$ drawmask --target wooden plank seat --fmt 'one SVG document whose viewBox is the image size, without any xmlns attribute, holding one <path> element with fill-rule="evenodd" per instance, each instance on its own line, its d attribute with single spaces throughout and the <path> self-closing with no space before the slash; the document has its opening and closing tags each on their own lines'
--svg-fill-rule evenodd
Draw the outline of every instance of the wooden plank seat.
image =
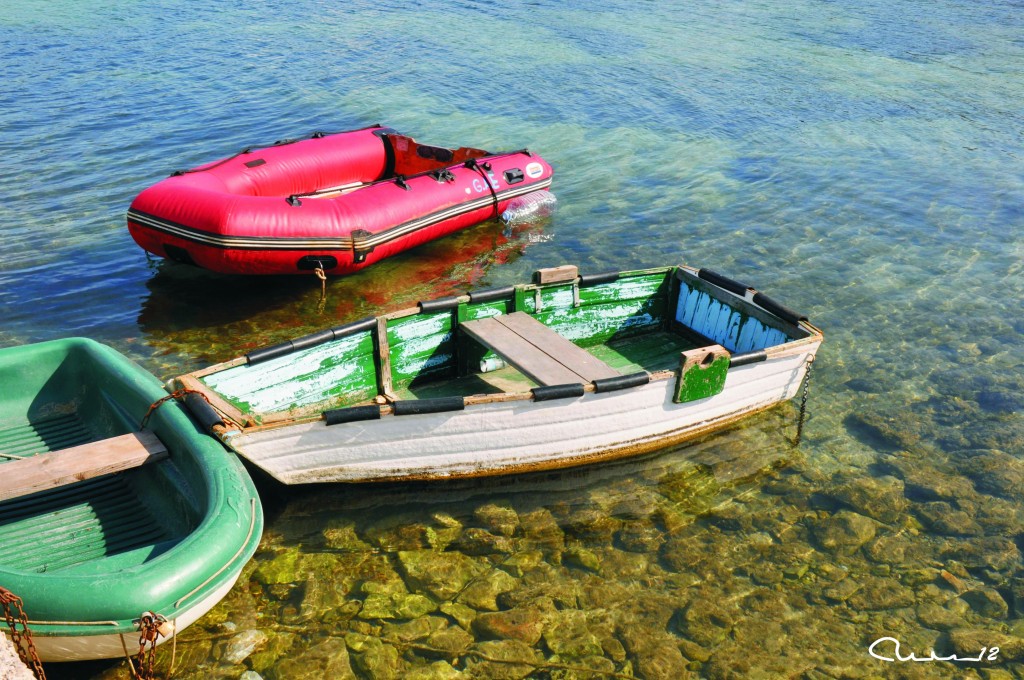
<svg viewBox="0 0 1024 680">
<path fill-rule="evenodd" d="M 510 314 L 463 322 L 460 326 L 465 333 L 496 353 L 507 363 L 514 367 L 540 385 L 588 383 L 598 379 L 620 376 L 620 372 L 549 328 L 523 311 Z"/>
<path fill-rule="evenodd" d="M 167 458 L 168 451 L 156 435 L 148 430 L 114 437 L 77 446 L 9 461 L 0 465 L 0 501 L 6 500 L 100 476 L 133 468 Z"/>
</svg>

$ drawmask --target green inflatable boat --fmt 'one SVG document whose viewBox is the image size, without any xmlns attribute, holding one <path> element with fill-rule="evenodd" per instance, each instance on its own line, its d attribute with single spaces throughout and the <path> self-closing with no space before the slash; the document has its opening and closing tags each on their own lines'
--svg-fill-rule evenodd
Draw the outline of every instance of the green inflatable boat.
<svg viewBox="0 0 1024 680">
<path fill-rule="evenodd" d="M 215 439 L 202 433 L 176 400 L 167 400 L 149 412 L 152 405 L 167 396 L 159 381 L 115 350 L 88 339 L 74 338 L 0 350 L 0 585 L 22 599 L 36 650 L 43 661 L 67 661 L 118 657 L 138 650 L 139 633 L 134 622 L 150 611 L 166 621 L 156 642 L 163 643 L 211 609 L 230 590 L 260 541 L 264 519 L 256 491 L 242 464 Z"/>
</svg>

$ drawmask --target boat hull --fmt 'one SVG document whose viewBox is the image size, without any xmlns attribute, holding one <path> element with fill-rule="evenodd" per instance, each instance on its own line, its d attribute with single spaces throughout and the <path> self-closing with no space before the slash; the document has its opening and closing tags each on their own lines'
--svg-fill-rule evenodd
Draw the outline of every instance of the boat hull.
<svg viewBox="0 0 1024 680">
<path fill-rule="evenodd" d="M 642 387 L 610 393 L 588 393 L 581 397 L 551 401 L 501 401 L 494 403 L 467 405 L 464 411 L 414 415 L 330 426 L 321 420 L 277 428 L 269 428 L 233 437 L 228 443 L 235 451 L 285 484 L 414 480 L 488 476 L 568 467 L 634 455 L 708 434 L 796 395 L 819 343 L 812 343 L 784 356 L 730 370 L 723 390 L 715 396 L 681 404 L 673 402 L 674 379 L 654 380 Z"/>
<path fill-rule="evenodd" d="M 52 632 L 31 621 L 33 643 L 41 660 L 45 662 L 69 662 L 122 657 L 127 647 L 128 653 L 134 655 L 138 650 L 138 633 L 134 630 L 122 632 L 75 634 L 71 626 L 68 633 Z M 225 582 L 186 611 L 179 613 L 172 621 L 176 636 L 207 613 L 227 595 L 239 578 L 243 564 L 239 564 L 228 576 Z M 157 646 L 172 640 L 173 636 L 157 638 Z M 113 630 L 115 626 L 108 626 Z"/>
</svg>

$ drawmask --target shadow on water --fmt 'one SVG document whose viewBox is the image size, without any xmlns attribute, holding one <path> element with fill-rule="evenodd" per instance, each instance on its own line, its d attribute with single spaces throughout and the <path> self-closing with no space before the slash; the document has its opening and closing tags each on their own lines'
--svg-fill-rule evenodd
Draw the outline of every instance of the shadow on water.
<svg viewBox="0 0 1024 680">
<path fill-rule="evenodd" d="M 481 505 L 506 502 L 520 512 L 538 508 L 561 508 L 566 514 L 595 505 L 632 505 L 638 493 L 651 493 L 659 500 L 650 504 L 648 515 L 661 503 L 684 505 L 693 515 L 733 497 L 738 490 L 768 474 L 792 465 L 801 452 L 791 444 L 794 430 L 792 409 L 784 407 L 752 417 L 737 427 L 671 448 L 620 460 L 549 471 L 464 479 L 411 482 L 283 486 L 258 469 L 246 463 L 260 491 L 269 526 L 285 535 L 286 543 L 317 541 L 316 537 L 301 535 L 306 526 L 316 533 L 331 521 L 351 517 L 357 525 L 425 521 L 440 510 L 463 520 Z M 310 516 L 319 516 L 320 521 L 309 523 Z"/>
<path fill-rule="evenodd" d="M 413 306 L 419 301 L 488 286 L 487 273 L 492 266 L 514 262 L 551 220 L 546 217 L 523 222 L 512 228 L 491 220 L 391 257 L 352 275 L 329 278 L 324 288 L 315 275 L 262 277 L 219 274 L 162 259 L 154 263 L 155 274 L 146 283 L 148 293 L 139 310 L 138 323 L 146 338 L 147 344 L 184 363 L 181 369 L 223 360 L 254 349 L 334 325 Z"/>
</svg>

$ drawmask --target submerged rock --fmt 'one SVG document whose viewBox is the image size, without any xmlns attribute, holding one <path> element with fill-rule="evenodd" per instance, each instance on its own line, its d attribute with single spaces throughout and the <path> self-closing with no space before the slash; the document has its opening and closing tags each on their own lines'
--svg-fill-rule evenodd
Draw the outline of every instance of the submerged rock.
<svg viewBox="0 0 1024 680">
<path fill-rule="evenodd" d="M 818 523 L 814 528 L 814 535 L 817 541 L 824 549 L 847 555 L 852 554 L 874 537 L 878 526 L 875 521 L 863 515 L 847 510 L 841 510 L 835 514 Z"/>
<path fill-rule="evenodd" d="M 299 554 L 299 548 L 295 547 L 280 552 L 269 560 L 261 560 L 258 567 L 253 575 L 256 580 L 264 585 L 286 584 L 298 582 L 299 578 L 298 562 Z"/>
<path fill-rule="evenodd" d="M 424 651 L 420 653 L 429 656 L 437 655 L 443 658 L 450 659 L 462 656 L 475 641 L 471 635 L 459 626 L 452 626 L 434 632 L 424 641 L 426 646 L 435 651 Z"/>
<path fill-rule="evenodd" d="M 969 514 L 943 501 L 935 501 L 915 505 L 914 510 L 923 523 L 933 531 L 940 534 L 950 536 L 979 536 L 984 534 L 984 530 Z"/>
<path fill-rule="evenodd" d="M 355 527 L 353 523 L 347 523 L 340 526 L 328 526 L 322 530 L 325 547 L 335 550 L 346 552 L 361 553 L 371 549 L 371 545 L 358 537 Z"/>
<path fill-rule="evenodd" d="M 656 552 L 665 540 L 664 533 L 648 521 L 636 520 L 626 520 L 616 535 L 616 544 L 624 550 L 639 553 Z"/>
<path fill-rule="evenodd" d="M 603 650 L 599 639 L 589 630 L 586 614 L 579 610 L 565 610 L 552 614 L 543 632 L 543 638 L 546 645 L 551 651 L 561 657 L 584 657 L 602 654 Z"/>
<path fill-rule="evenodd" d="M 502 534 L 495 534 L 485 529 L 477 527 L 471 527 L 462 531 L 459 537 L 450 545 L 450 549 L 456 550 L 464 554 L 476 556 L 513 553 L 515 549 L 515 545 L 512 539 Z"/>
<path fill-rule="evenodd" d="M 955 598 L 943 606 L 932 601 L 923 602 L 916 607 L 917 620 L 925 627 L 937 630 L 949 630 L 963 626 L 964 620 L 964 610 L 968 606 L 961 600 Z"/>
<path fill-rule="evenodd" d="M 364 601 L 358 615 L 362 619 L 390 619 L 409 620 L 424 616 L 437 610 L 438 605 L 432 598 L 416 593 L 392 592 L 382 592 L 369 594 Z"/>
<path fill-rule="evenodd" d="M 914 591 L 889 578 L 869 577 L 862 580 L 862 588 L 848 598 L 847 602 L 852 608 L 860 610 L 881 610 L 894 609 L 911 606 L 915 603 Z"/>
<path fill-rule="evenodd" d="M 990 650 L 995 647 L 999 648 L 998 658 L 1000 662 L 1021 660 L 1024 656 L 1024 638 L 1013 635 L 1005 634 L 988 629 L 958 628 L 949 632 L 950 644 L 957 655 L 963 657 L 976 657 L 983 649 Z"/>
<path fill-rule="evenodd" d="M 480 614 L 474 621 L 472 625 L 474 632 L 484 639 L 507 639 L 518 640 L 532 646 L 540 640 L 544 626 L 544 615 L 540 610 L 531 608 L 517 608 L 511 610 Z"/>
<path fill-rule="evenodd" d="M 894 523 L 902 517 L 907 507 L 907 501 L 904 495 L 904 481 L 892 476 L 864 477 L 840 483 L 830 490 L 829 495 L 858 513 L 888 524 Z"/>
<path fill-rule="evenodd" d="M 977 490 L 983 493 L 1014 499 L 1024 498 L 1024 462 L 1017 457 L 995 449 L 968 451 L 961 455 L 970 456 L 959 465 L 960 469 L 971 478 Z"/>
<path fill-rule="evenodd" d="M 376 680 L 393 680 L 403 677 L 406 665 L 401 659 L 397 649 L 377 638 L 350 632 L 345 638 L 345 642 L 351 654 L 353 665 L 363 675 Z"/>
<path fill-rule="evenodd" d="M 437 661 L 429 665 L 413 668 L 407 671 L 404 676 L 404 680 L 456 680 L 465 677 L 463 673 L 456 669 L 446 661 Z"/>
<path fill-rule="evenodd" d="M 507 537 L 512 537 L 519 527 L 519 516 L 515 509 L 506 504 L 502 505 L 492 503 L 478 507 L 474 512 L 474 517 L 480 524 L 491 531 Z"/>
<path fill-rule="evenodd" d="M 566 520 L 566 534 L 583 542 L 604 545 L 610 543 L 615 532 L 621 524 L 621 520 L 609 516 L 604 512 L 596 508 L 588 508 L 572 513 Z"/>
<path fill-rule="evenodd" d="M 999 619 L 1003 619 L 1007 617 L 1009 610 L 1008 605 L 999 592 L 991 588 L 982 588 L 976 590 L 968 591 L 961 596 L 963 600 L 969 604 L 971 608 L 980 615 L 988 618 Z"/>
<path fill-rule="evenodd" d="M 521 680 L 532 676 L 543 661 L 543 657 L 529 645 L 515 640 L 503 640 L 499 641 L 487 641 L 476 644 L 467 652 L 466 673 L 475 680 Z"/>
<path fill-rule="evenodd" d="M 261 630 L 248 630 L 237 634 L 229 640 L 221 657 L 221 661 L 228 664 L 239 664 L 247 658 L 260 647 L 266 643 L 268 639 L 268 634 Z"/>
<path fill-rule="evenodd" d="M 263 673 L 268 680 L 320 680 L 324 678 L 335 680 L 356 680 L 356 676 L 352 669 L 346 643 L 342 638 L 329 637 L 303 650 L 291 654 Z"/>
<path fill-rule="evenodd" d="M 439 601 L 447 601 L 458 595 L 468 583 L 482 572 L 485 567 L 470 557 L 456 552 L 438 552 L 431 550 L 416 550 L 398 552 L 400 570 L 410 591 L 424 591 Z"/>
<path fill-rule="evenodd" d="M 495 611 L 499 610 L 498 597 L 504 593 L 514 590 L 518 585 L 518 580 L 504 571 L 495 569 L 478 578 L 467 585 L 458 596 L 458 601 L 480 611 Z"/>
<path fill-rule="evenodd" d="M 547 675 L 553 680 L 605 680 L 616 672 L 615 663 L 602 656 L 595 656 L 580 658 L 562 659 L 556 655 L 549 660 L 553 667 L 547 671 Z M 558 668 L 557 665 L 565 662 L 571 668 Z"/>
<path fill-rule="evenodd" d="M 542 508 L 528 512 L 519 514 L 518 518 L 522 529 L 526 547 L 551 551 L 562 551 L 565 546 L 565 539 L 563 531 L 550 511 L 545 508 Z"/>
<path fill-rule="evenodd" d="M 677 625 L 683 636 L 703 646 L 714 646 L 726 638 L 733 625 L 733 618 L 721 607 L 719 602 L 708 597 L 701 597 L 692 601 L 676 615 Z"/>
</svg>

